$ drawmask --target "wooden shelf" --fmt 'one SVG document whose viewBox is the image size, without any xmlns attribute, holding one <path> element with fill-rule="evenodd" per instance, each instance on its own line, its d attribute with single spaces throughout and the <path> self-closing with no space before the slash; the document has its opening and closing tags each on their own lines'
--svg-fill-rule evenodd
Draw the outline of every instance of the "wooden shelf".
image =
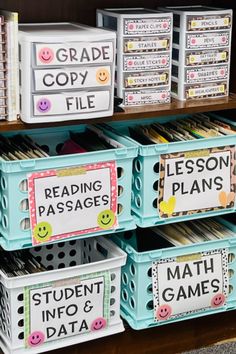
<svg viewBox="0 0 236 354">
<path fill-rule="evenodd" d="M 184 321 L 140 331 L 135 331 L 127 327 L 125 332 L 111 336 L 61 349 L 48 352 L 48 354 L 110 354 L 175 354 L 190 350 L 223 342 L 236 341 L 236 310 L 210 316 Z"/>
<path fill-rule="evenodd" d="M 10 131 L 28 129 L 33 129 L 46 127 L 50 127 L 81 124 L 92 123 L 97 123 L 128 120 L 143 118 L 160 117 L 169 115 L 188 114 L 204 112 L 226 110 L 236 109 L 236 94 L 231 93 L 229 97 L 218 99 L 213 99 L 195 100 L 186 102 L 173 99 L 172 103 L 163 105 L 152 105 L 128 108 L 125 109 L 125 112 L 115 113 L 114 116 L 95 119 L 89 119 L 85 120 L 81 119 L 70 121 L 59 122 L 30 124 L 26 124 L 19 120 L 10 122 L 4 121 L 0 122 L 0 132 L 6 131 Z"/>
</svg>

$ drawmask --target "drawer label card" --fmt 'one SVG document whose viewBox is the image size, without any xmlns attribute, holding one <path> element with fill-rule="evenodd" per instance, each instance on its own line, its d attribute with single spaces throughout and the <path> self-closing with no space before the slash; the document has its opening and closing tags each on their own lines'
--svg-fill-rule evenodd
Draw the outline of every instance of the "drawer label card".
<svg viewBox="0 0 236 354">
<path fill-rule="evenodd" d="M 160 160 L 160 173 L 158 203 L 159 214 L 161 218 L 178 217 L 185 215 L 192 215 L 196 213 L 219 210 L 226 208 L 233 208 L 235 204 L 236 176 L 234 173 L 236 167 L 235 150 L 235 146 L 224 146 L 226 147 L 215 148 L 170 154 L 162 154 Z"/>
<path fill-rule="evenodd" d="M 100 66 L 98 67 L 83 67 L 72 69 L 68 68 L 62 69 L 35 70 L 34 69 L 35 85 L 35 91 L 51 91 L 73 89 L 79 89 L 91 87 L 96 87 L 111 86 L 111 73 L 110 66 Z"/>
<path fill-rule="evenodd" d="M 71 336 L 101 331 L 108 327 L 110 316 L 109 312 L 110 292 L 110 271 L 99 272 L 72 278 L 26 287 L 24 288 L 25 308 L 25 324 L 24 328 L 25 340 L 25 348 L 32 348 L 41 346 L 45 343 L 53 341 L 57 341 Z"/>
<path fill-rule="evenodd" d="M 184 316 L 190 316 L 195 313 L 212 310 L 213 311 L 226 305 L 229 288 L 228 263 L 228 249 L 222 248 L 194 254 L 189 254 L 182 256 L 157 260 L 152 263 L 153 300 L 154 302 L 154 321 L 157 322 L 180 318 Z"/>
<path fill-rule="evenodd" d="M 231 17 L 229 16 L 222 17 L 218 18 L 215 16 L 211 16 L 213 17 L 207 17 L 200 19 L 196 18 L 192 18 L 188 20 L 188 29 L 186 30 L 193 31 L 206 30 L 219 29 L 223 29 L 230 28 L 231 24 Z"/>
<path fill-rule="evenodd" d="M 155 91 L 149 90 L 151 91 L 128 91 L 124 93 L 125 103 L 125 105 L 131 106 L 136 105 L 150 104 L 154 104 L 169 103 L 170 101 L 170 91 L 166 90 Z"/>
<path fill-rule="evenodd" d="M 109 63 L 113 62 L 113 42 L 85 42 L 53 43 L 35 44 L 36 65 L 41 66 L 70 65 L 91 64 Z"/>
<path fill-rule="evenodd" d="M 159 37 L 155 38 L 156 37 L 140 37 L 142 38 L 138 38 L 124 39 L 124 52 L 148 52 L 153 51 L 168 50 L 170 45 L 170 42 L 169 37 L 162 37 L 164 38 Z"/>
<path fill-rule="evenodd" d="M 108 162 L 72 167 L 59 170 L 51 170 L 33 173 L 28 176 L 29 193 L 32 240 L 33 245 L 65 239 L 73 236 L 84 235 L 94 232 L 117 228 L 118 223 L 117 218 L 117 174 L 115 161 Z"/>
<path fill-rule="evenodd" d="M 81 114 L 89 112 L 94 112 L 99 111 L 108 110 L 110 102 L 110 91 L 78 91 L 76 92 L 61 93 L 55 94 L 35 95 L 33 96 L 34 106 L 34 115 L 39 116 L 58 115 Z"/>
<path fill-rule="evenodd" d="M 152 72 L 150 73 L 143 74 L 134 73 L 126 76 L 125 79 L 125 87 L 129 88 L 136 87 L 146 87 L 162 85 L 167 85 L 169 81 L 169 77 L 168 72 L 164 72 L 160 73 L 156 72 Z"/>
<path fill-rule="evenodd" d="M 132 35 L 139 34 L 157 34 L 162 32 L 169 33 L 171 29 L 171 18 L 167 17 L 168 18 L 154 18 L 134 19 L 124 20 L 124 34 Z"/>
<path fill-rule="evenodd" d="M 158 56 L 156 55 L 149 55 L 129 56 L 124 56 L 123 70 L 126 71 L 147 70 L 152 69 L 156 69 L 169 67 L 170 61 L 170 54 L 159 54 Z"/>
<path fill-rule="evenodd" d="M 225 51 L 213 51 L 198 53 L 191 53 L 189 56 L 187 53 L 186 58 L 186 65 L 201 65 L 217 63 L 221 63 L 228 62 L 229 54 L 228 50 L 223 50 Z"/>
<path fill-rule="evenodd" d="M 228 77 L 228 66 L 218 66 L 216 67 L 210 67 L 204 68 L 206 67 L 198 68 L 194 69 L 196 68 L 187 69 L 186 72 L 186 82 L 189 83 L 193 83 L 211 81 L 216 80 L 227 79 Z"/>
<path fill-rule="evenodd" d="M 216 83 L 217 84 L 212 84 L 209 86 L 204 85 L 197 87 L 193 87 L 187 88 L 185 93 L 186 95 L 186 99 L 204 98 L 209 97 L 214 97 L 223 96 L 227 95 L 227 84 L 223 83 L 224 84 L 220 84 Z"/>
<path fill-rule="evenodd" d="M 229 45 L 230 36 L 228 32 L 215 32 L 212 34 L 213 33 L 195 34 L 187 34 L 187 47 L 188 49 L 205 48 L 213 48 L 227 46 Z"/>
</svg>

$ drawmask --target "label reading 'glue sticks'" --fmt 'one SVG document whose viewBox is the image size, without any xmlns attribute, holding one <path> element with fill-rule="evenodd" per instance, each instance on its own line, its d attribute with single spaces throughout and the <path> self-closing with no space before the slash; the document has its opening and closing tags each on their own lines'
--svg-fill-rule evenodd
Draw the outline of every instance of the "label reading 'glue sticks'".
<svg viewBox="0 0 236 354">
<path fill-rule="evenodd" d="M 134 56 L 128 55 L 130 56 L 124 56 L 123 69 L 123 70 L 128 71 L 144 70 L 147 69 L 147 70 L 152 69 L 165 68 L 169 66 L 170 62 L 170 54 L 159 54 L 158 56 L 154 54 L 152 55 L 140 55 Z"/>
<path fill-rule="evenodd" d="M 225 84 L 217 84 L 213 85 L 205 86 L 193 88 L 188 88 L 186 91 L 186 98 L 189 99 L 195 98 L 214 97 L 225 96 L 227 93 L 227 85 Z"/>
<path fill-rule="evenodd" d="M 81 67 L 73 69 L 73 68 L 52 69 L 42 70 L 42 69 L 34 71 L 35 81 L 35 90 L 40 91 L 59 90 L 88 88 L 89 87 L 103 86 L 107 86 L 111 85 L 111 75 L 110 66 L 106 66 L 102 67 L 96 66 L 98 67 Z"/>
<path fill-rule="evenodd" d="M 124 23 L 124 34 L 157 34 L 162 32 L 169 33 L 171 28 L 171 18 L 167 17 L 165 18 L 155 18 L 133 19 L 125 20 Z"/>
<path fill-rule="evenodd" d="M 170 92 L 166 90 L 155 91 L 151 90 L 149 91 L 129 91 L 124 93 L 124 97 L 125 105 L 130 106 L 148 104 L 160 104 L 169 103 L 170 101 Z"/>
<path fill-rule="evenodd" d="M 214 51 L 196 52 L 190 52 L 192 53 L 186 55 L 186 65 L 201 65 L 219 63 L 224 63 L 228 62 L 229 54 L 228 49 L 219 51 Z"/>
<path fill-rule="evenodd" d="M 187 48 L 212 48 L 217 47 L 228 46 L 229 44 L 229 39 L 230 37 L 228 32 L 219 32 L 221 33 L 214 32 L 214 33 L 194 34 L 188 34 L 186 38 L 187 38 Z"/>
<path fill-rule="evenodd" d="M 36 54 L 36 64 L 40 66 L 67 65 L 72 65 L 100 63 L 109 63 L 113 61 L 113 42 L 88 42 L 90 43 L 82 42 L 72 42 L 70 43 L 53 43 L 35 44 Z"/>
<path fill-rule="evenodd" d="M 81 114 L 89 112 L 92 112 L 108 110 L 109 106 L 110 98 L 110 91 L 92 91 L 86 92 L 72 92 L 61 94 L 55 94 L 35 95 L 33 96 L 34 108 L 34 115 L 39 116 L 58 115 Z"/>
<path fill-rule="evenodd" d="M 168 50 L 170 45 L 170 39 L 167 37 L 138 37 L 140 38 L 136 38 L 124 39 L 124 52 L 135 52 L 135 51 L 139 52 L 157 51 L 164 50 Z"/>
</svg>

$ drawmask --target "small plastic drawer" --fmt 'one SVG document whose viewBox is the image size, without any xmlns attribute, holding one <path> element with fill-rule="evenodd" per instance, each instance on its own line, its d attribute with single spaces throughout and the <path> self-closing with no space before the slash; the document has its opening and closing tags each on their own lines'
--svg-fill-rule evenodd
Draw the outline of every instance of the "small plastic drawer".
<svg viewBox="0 0 236 354">
<path fill-rule="evenodd" d="M 0 270 L 0 292 L 1 304 L 0 331 L 1 335 L 0 347 L 5 354 L 26 354 L 27 352 L 36 354 L 118 333 L 124 330 L 123 324 L 120 318 L 120 271 L 126 260 L 126 254 L 113 243 L 103 238 L 91 238 L 87 240 L 77 240 L 39 247 L 30 249 L 29 252 L 33 254 L 47 270 L 42 272 L 38 272 L 28 275 L 12 277 L 8 277 Z"/>
<path fill-rule="evenodd" d="M 89 152 L 64 155 L 58 155 L 58 151 L 69 138 L 70 134 L 82 132 L 86 129 L 85 125 L 77 126 L 31 130 L 3 134 L 6 138 L 18 133 L 27 135 L 49 153 L 50 157 L 34 159 L 13 161 L 1 161 L 0 166 L 1 206 L 0 243 L 3 248 L 7 250 L 19 249 L 25 247 L 31 247 L 33 240 L 48 233 L 47 237 L 39 242 L 52 242 L 61 240 L 66 237 L 74 238 L 79 237 L 86 237 L 114 232 L 118 229 L 134 228 L 135 224 L 131 214 L 132 162 L 137 153 L 137 146 L 121 137 L 116 137 L 110 132 L 105 133 L 109 139 L 116 140 L 119 147 L 112 149 L 101 150 Z M 113 227 L 104 226 L 97 228 L 92 220 L 93 216 L 88 210 L 99 208 L 104 204 L 104 210 L 109 210 L 116 213 L 116 222 Z M 77 221 L 83 225 L 84 232 L 79 232 L 76 225 Z M 37 227 L 44 229 L 46 225 L 45 234 L 42 230 L 35 235 Z M 86 209 L 88 214 L 83 216 L 81 212 Z M 59 219 L 52 221 L 56 214 Z M 101 198 L 109 194 L 108 199 Z M 62 216 L 66 211 L 67 215 Z"/>
</svg>

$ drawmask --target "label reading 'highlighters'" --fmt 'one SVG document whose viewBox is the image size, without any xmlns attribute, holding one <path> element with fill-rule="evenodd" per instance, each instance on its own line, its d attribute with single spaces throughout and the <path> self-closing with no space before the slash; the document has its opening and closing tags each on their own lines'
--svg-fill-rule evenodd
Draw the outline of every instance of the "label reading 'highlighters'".
<svg viewBox="0 0 236 354">
<path fill-rule="evenodd" d="M 213 97 L 218 97 L 227 95 L 228 92 L 227 87 L 227 83 L 213 83 L 215 84 L 201 85 L 197 86 L 187 87 L 185 92 L 186 94 L 186 99 L 204 98 Z"/>
</svg>

